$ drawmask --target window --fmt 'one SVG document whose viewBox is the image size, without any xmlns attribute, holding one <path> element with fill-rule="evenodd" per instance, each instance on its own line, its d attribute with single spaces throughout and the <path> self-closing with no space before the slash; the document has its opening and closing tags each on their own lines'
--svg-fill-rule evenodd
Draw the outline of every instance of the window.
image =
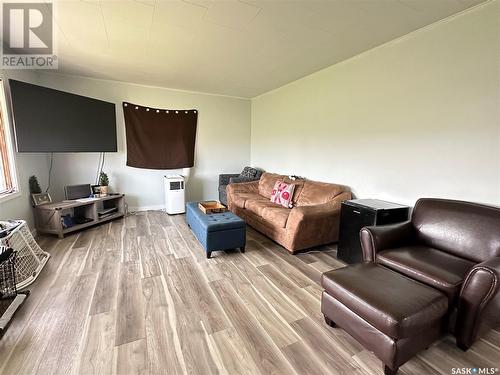
<svg viewBox="0 0 500 375">
<path fill-rule="evenodd" d="M 14 158 L 12 146 L 13 144 L 6 111 L 5 98 L 5 94 L 2 81 L 0 81 L 0 125 L 0 198 L 1 198 L 18 191 L 14 162 Z"/>
</svg>

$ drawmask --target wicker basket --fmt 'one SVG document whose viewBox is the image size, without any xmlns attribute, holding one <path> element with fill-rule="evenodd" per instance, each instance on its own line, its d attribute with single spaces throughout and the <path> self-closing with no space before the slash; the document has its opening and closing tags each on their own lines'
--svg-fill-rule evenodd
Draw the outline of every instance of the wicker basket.
<svg viewBox="0 0 500 375">
<path fill-rule="evenodd" d="M 0 246 L 0 300 L 11 299 L 15 298 L 17 294 L 16 279 L 15 267 L 16 257 L 16 252 L 12 249 L 4 246 Z"/>
<path fill-rule="evenodd" d="M 18 290 L 25 288 L 35 281 L 47 261 L 50 257 L 50 254 L 42 250 L 33 237 L 25 221 L 19 220 L 19 225 L 12 229 L 6 237 L 0 238 L 0 245 L 12 248 L 16 253 L 16 286 Z"/>
<path fill-rule="evenodd" d="M 1 338 L 12 319 L 15 313 L 23 303 L 29 294 L 29 291 L 19 292 L 18 294 L 16 284 L 16 252 L 11 248 L 4 246 L 0 246 L 0 338 Z"/>
</svg>

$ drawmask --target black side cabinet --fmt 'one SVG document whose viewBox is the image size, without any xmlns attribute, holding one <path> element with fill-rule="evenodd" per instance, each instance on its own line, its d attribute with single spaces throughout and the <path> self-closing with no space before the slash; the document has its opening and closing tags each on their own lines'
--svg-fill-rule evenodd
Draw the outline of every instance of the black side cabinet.
<svg viewBox="0 0 500 375">
<path fill-rule="evenodd" d="M 344 201 L 341 206 L 340 228 L 338 245 L 337 258 L 347 263 L 358 263 L 362 261 L 362 251 L 359 234 L 360 230 L 366 226 L 383 225 L 401 222 L 408 220 L 409 211 L 409 207 L 389 202 L 372 199 L 357 199 L 353 200 Z"/>
</svg>

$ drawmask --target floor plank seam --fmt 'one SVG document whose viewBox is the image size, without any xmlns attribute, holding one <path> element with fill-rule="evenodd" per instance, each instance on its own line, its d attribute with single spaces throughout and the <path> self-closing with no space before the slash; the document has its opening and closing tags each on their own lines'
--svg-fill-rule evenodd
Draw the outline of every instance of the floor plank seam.
<svg viewBox="0 0 500 375">
<path fill-rule="evenodd" d="M 121 375 L 127 372 L 194 374 L 265 374 L 269 373 L 306 374 L 343 374 L 374 375 L 383 373 L 381 362 L 340 328 L 332 329 L 324 324 L 320 308 L 321 291 L 320 278 L 322 272 L 339 267 L 333 246 L 323 246 L 309 253 L 293 255 L 248 226 L 246 252 L 230 251 L 218 252 L 209 260 L 186 224 L 184 216 L 171 217 L 161 211 L 149 211 L 126 217 L 62 240 L 43 237 L 40 242 L 54 256 L 45 271 L 51 270 L 33 285 L 34 304 L 27 303 L 25 315 L 21 314 L 9 341 L 0 342 L 0 352 L 5 360 L 0 366 L 0 373 L 16 374 L 49 371 L 55 375 L 65 372 L 75 375 L 93 373 Z M 500 331 L 491 331 L 466 353 L 459 352 L 452 337 L 446 337 L 402 366 L 401 373 L 406 375 L 435 374 L 449 374 L 452 367 L 469 367 L 500 364 Z"/>
</svg>

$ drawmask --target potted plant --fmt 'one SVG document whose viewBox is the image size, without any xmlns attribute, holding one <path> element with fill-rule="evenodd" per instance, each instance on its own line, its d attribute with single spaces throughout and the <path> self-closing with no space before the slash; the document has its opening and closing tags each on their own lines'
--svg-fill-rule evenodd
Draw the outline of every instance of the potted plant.
<svg viewBox="0 0 500 375">
<path fill-rule="evenodd" d="M 108 176 L 105 172 L 101 172 L 99 178 L 100 191 L 101 195 L 106 195 L 108 194 L 108 190 L 109 180 Z"/>
<path fill-rule="evenodd" d="M 36 176 L 33 175 L 29 177 L 29 190 L 31 194 L 40 194 L 42 191 Z"/>
<path fill-rule="evenodd" d="M 36 205 L 36 198 L 40 193 L 41 195 L 42 191 L 36 176 L 34 175 L 33 175 L 29 177 L 29 189 L 31 196 L 32 202 L 31 200 L 31 205 L 34 206 Z"/>
</svg>

